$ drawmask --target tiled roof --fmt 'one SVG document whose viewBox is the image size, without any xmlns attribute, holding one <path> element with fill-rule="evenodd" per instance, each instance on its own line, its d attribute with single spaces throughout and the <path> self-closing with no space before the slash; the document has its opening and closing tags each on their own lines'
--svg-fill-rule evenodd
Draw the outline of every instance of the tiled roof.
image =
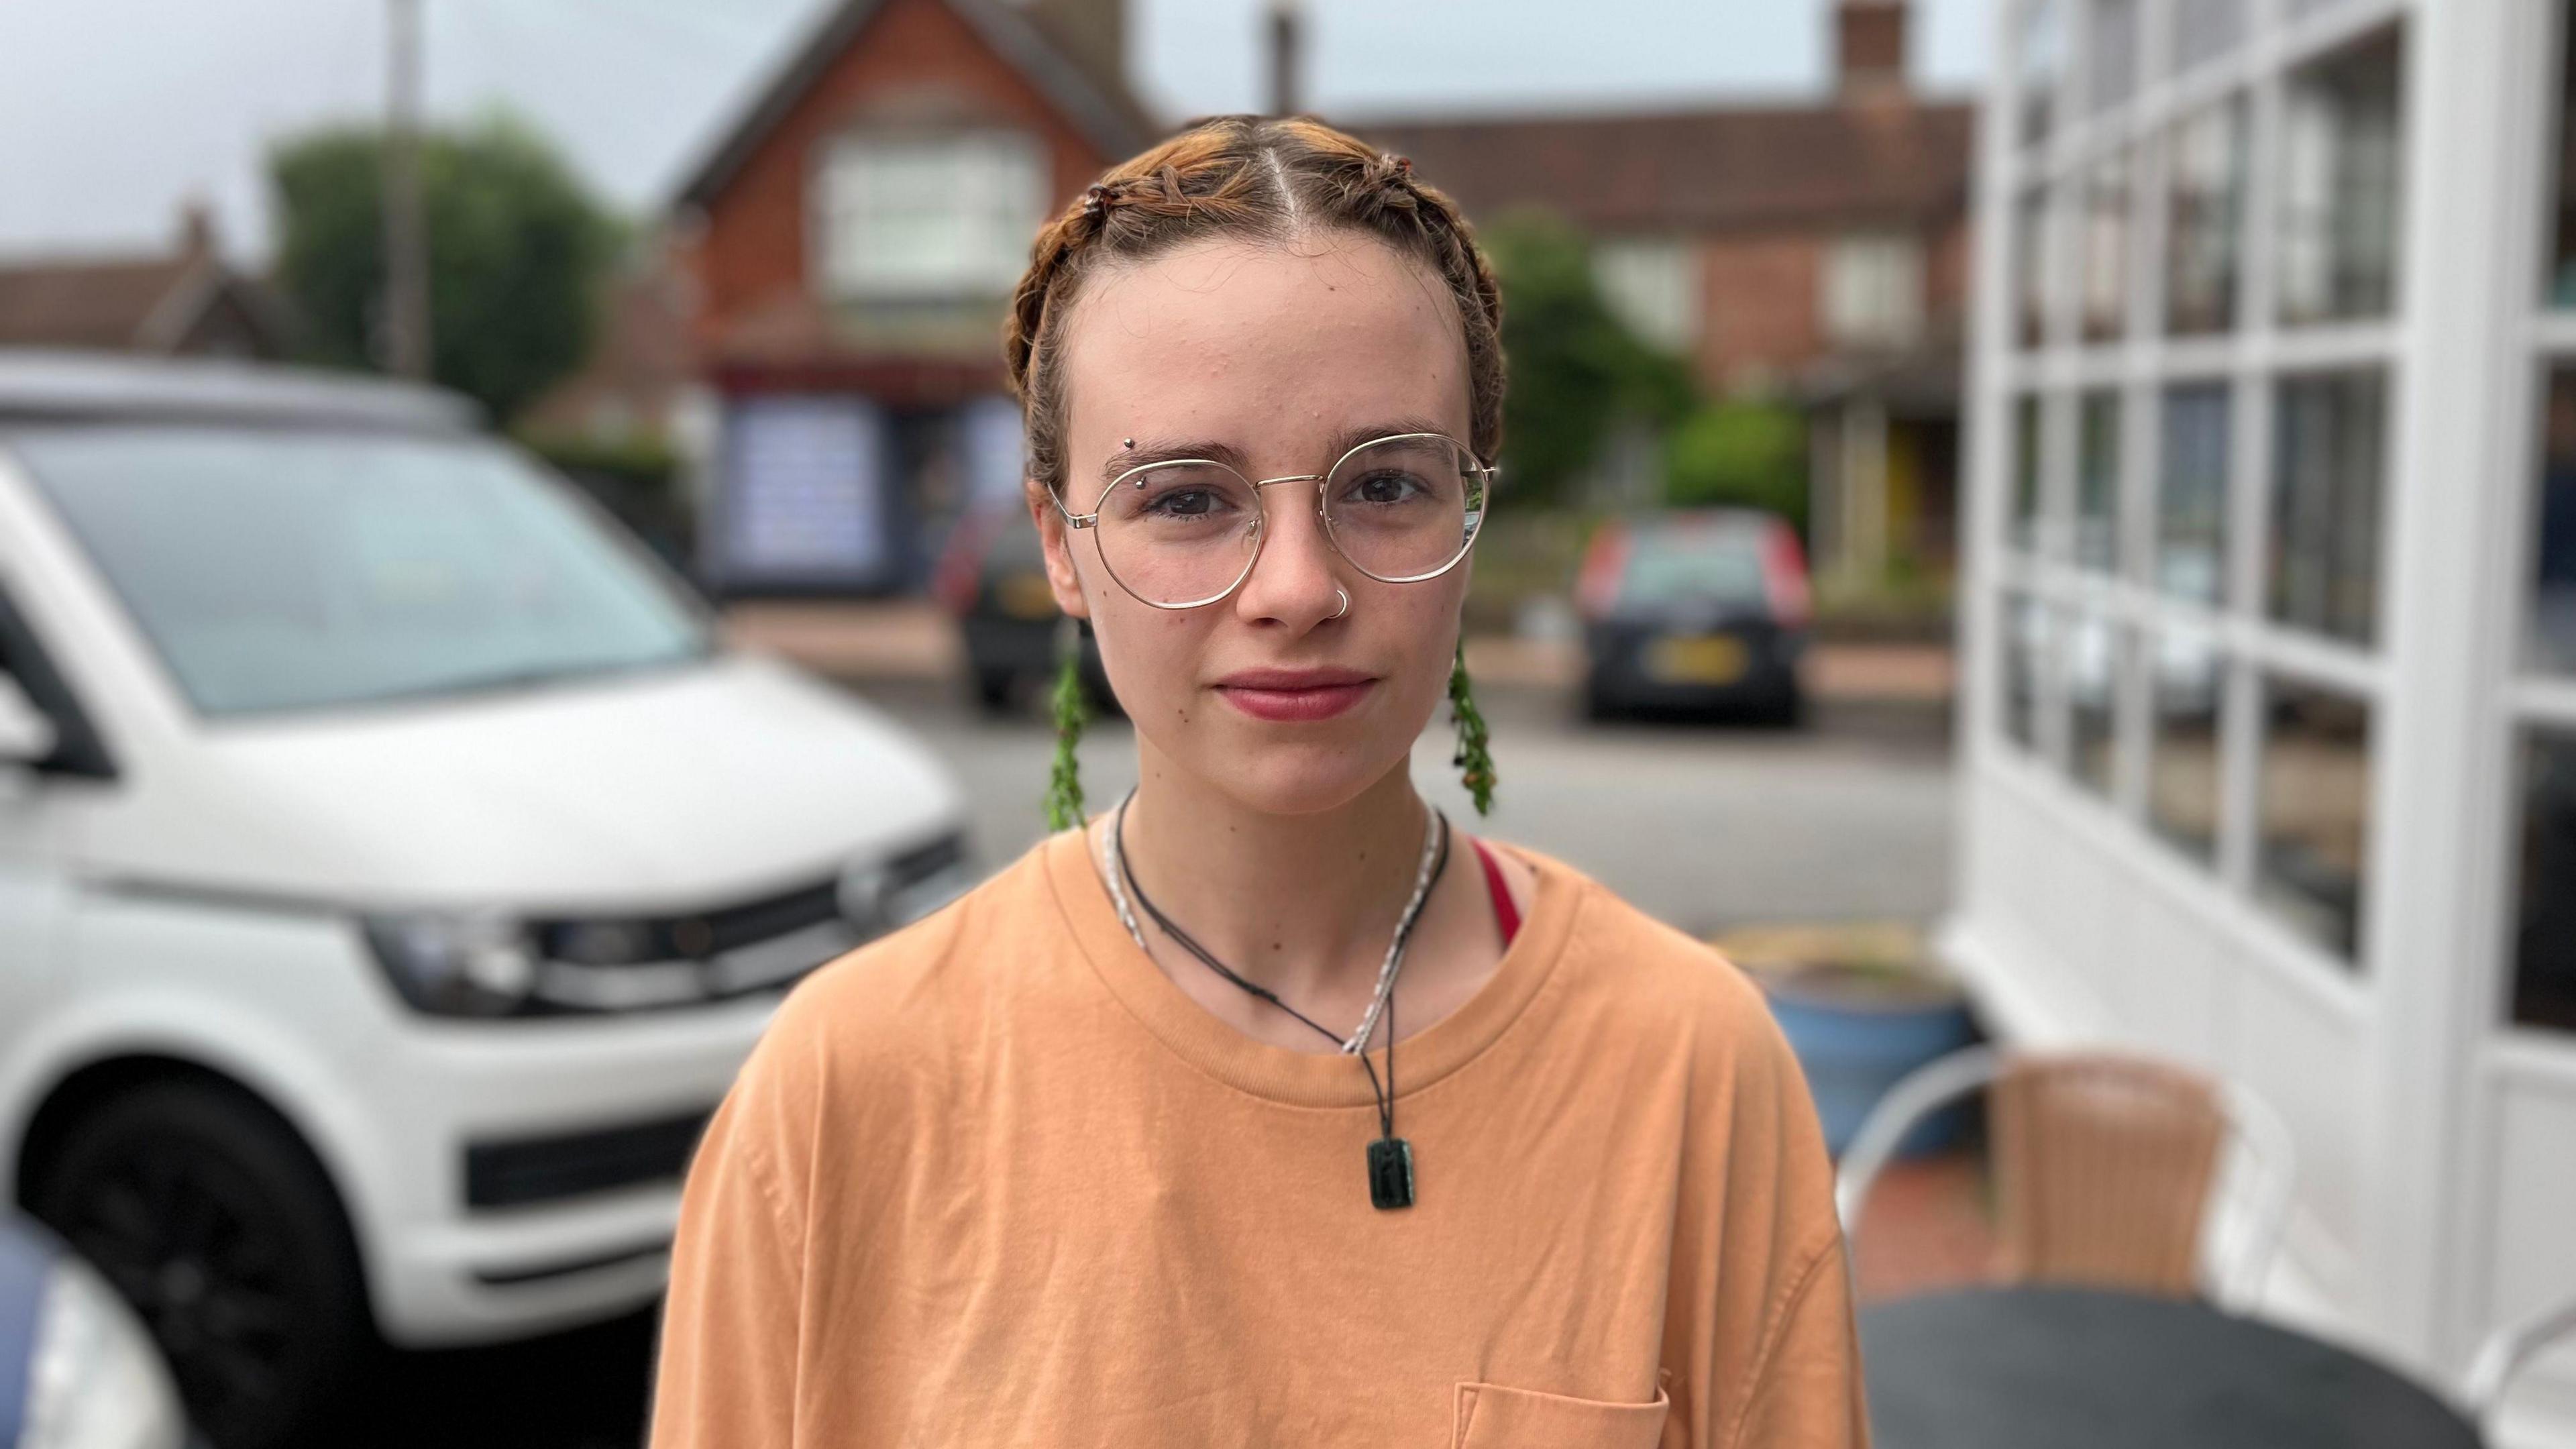
<svg viewBox="0 0 2576 1449">
<path fill-rule="evenodd" d="M 1349 129 L 1414 161 L 1416 175 L 1450 194 L 1479 220 L 1525 206 L 1544 206 L 1595 232 L 1703 231 L 1909 223 L 1964 209 L 1973 142 L 1973 108 L 1970 104 L 1889 100 L 1585 116 L 1359 121 Z"/>
<path fill-rule="evenodd" d="M 1070 60 L 1030 18 L 1002 0 L 944 0 L 988 45 L 1030 79 L 1106 156 L 1123 157 L 1144 147 L 1159 127 L 1125 88 L 1104 83 Z M 709 205 L 805 93 L 858 37 L 884 0 L 847 0 L 831 11 L 734 124 L 722 135 L 678 191 L 681 203 Z"/>
<path fill-rule="evenodd" d="M 65 260 L 0 264 L 0 345 L 27 346 L 39 345 L 118 350 L 141 348 L 146 326 L 182 287 L 199 263 L 182 255 L 132 260 Z"/>
</svg>

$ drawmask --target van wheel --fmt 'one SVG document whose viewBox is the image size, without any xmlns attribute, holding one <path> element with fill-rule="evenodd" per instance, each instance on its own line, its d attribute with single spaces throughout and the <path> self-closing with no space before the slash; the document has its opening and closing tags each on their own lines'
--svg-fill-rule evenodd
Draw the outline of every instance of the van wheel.
<svg viewBox="0 0 2576 1449">
<path fill-rule="evenodd" d="M 167 1356 L 192 1418 L 221 1449 L 271 1449 L 312 1442 L 327 1430 L 376 1345 L 355 1247 L 336 1194 L 302 1141 L 261 1104 L 221 1087 L 157 1081 L 115 1096 L 68 1125 L 51 1160 L 40 1167 L 27 1206 L 94 1264 L 141 1316 Z"/>
</svg>

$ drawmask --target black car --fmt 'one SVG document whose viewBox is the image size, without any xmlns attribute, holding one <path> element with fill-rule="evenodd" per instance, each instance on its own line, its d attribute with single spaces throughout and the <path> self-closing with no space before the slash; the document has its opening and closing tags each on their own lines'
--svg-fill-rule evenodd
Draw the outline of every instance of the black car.
<svg viewBox="0 0 2576 1449">
<path fill-rule="evenodd" d="M 1588 648 L 1583 697 L 1586 714 L 1594 719 L 1639 712 L 1741 715 L 1792 726 L 1804 716 L 1801 664 L 1807 645 L 1811 601 L 1805 557 L 1795 532 L 1776 516 L 1748 510 L 1709 510 L 1650 515 L 1605 523 L 1589 544 L 1575 594 Z"/>
<path fill-rule="evenodd" d="M 970 515 L 957 525 L 937 570 L 934 591 L 959 620 L 967 663 L 967 679 L 977 704 L 997 714 L 1022 707 L 1051 688 L 1057 671 L 1056 640 L 1062 617 L 1045 575 L 1041 540 L 1024 509 L 994 509 Z M 1087 620 L 1081 624 L 1084 678 L 1095 712 L 1116 708 Z"/>
</svg>

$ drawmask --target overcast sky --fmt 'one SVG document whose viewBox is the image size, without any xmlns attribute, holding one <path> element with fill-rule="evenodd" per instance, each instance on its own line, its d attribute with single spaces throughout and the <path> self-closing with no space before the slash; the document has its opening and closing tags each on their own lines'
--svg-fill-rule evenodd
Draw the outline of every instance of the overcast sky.
<svg viewBox="0 0 2576 1449">
<path fill-rule="evenodd" d="M 0 254 L 160 247 L 174 233 L 180 201 L 194 195 L 213 203 L 229 250 L 257 256 L 269 237 L 261 158 L 273 139 L 325 121 L 376 115 L 384 97 L 384 0 L 0 0 Z M 1327 115 L 1434 111 L 1622 108 L 1658 102 L 1814 93 L 1826 83 L 1827 0 L 1307 0 L 1309 105 Z M 610 203 L 635 212 L 657 206 L 716 132 L 834 0 L 425 0 L 429 110 L 444 119 L 507 106 L 551 134 Z M 1130 64 L 1141 97 L 1168 117 L 1259 107 L 1262 0 L 1130 0 Z M 1980 74 L 1989 0 L 1916 0 L 1914 68 L 1921 85 L 1956 93 Z"/>
</svg>

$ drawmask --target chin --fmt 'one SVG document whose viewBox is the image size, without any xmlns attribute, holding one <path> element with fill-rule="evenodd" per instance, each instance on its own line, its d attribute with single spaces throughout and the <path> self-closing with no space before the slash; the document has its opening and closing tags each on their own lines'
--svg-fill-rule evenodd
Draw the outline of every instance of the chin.
<svg viewBox="0 0 2576 1449">
<path fill-rule="evenodd" d="M 1224 759 L 1208 761 L 1209 777 L 1245 806 L 1272 815 L 1305 815 L 1326 812 L 1345 806 L 1394 771 L 1408 766 L 1409 750 L 1369 753 L 1358 742 L 1316 743 L 1295 745 L 1255 746 Z"/>
</svg>

